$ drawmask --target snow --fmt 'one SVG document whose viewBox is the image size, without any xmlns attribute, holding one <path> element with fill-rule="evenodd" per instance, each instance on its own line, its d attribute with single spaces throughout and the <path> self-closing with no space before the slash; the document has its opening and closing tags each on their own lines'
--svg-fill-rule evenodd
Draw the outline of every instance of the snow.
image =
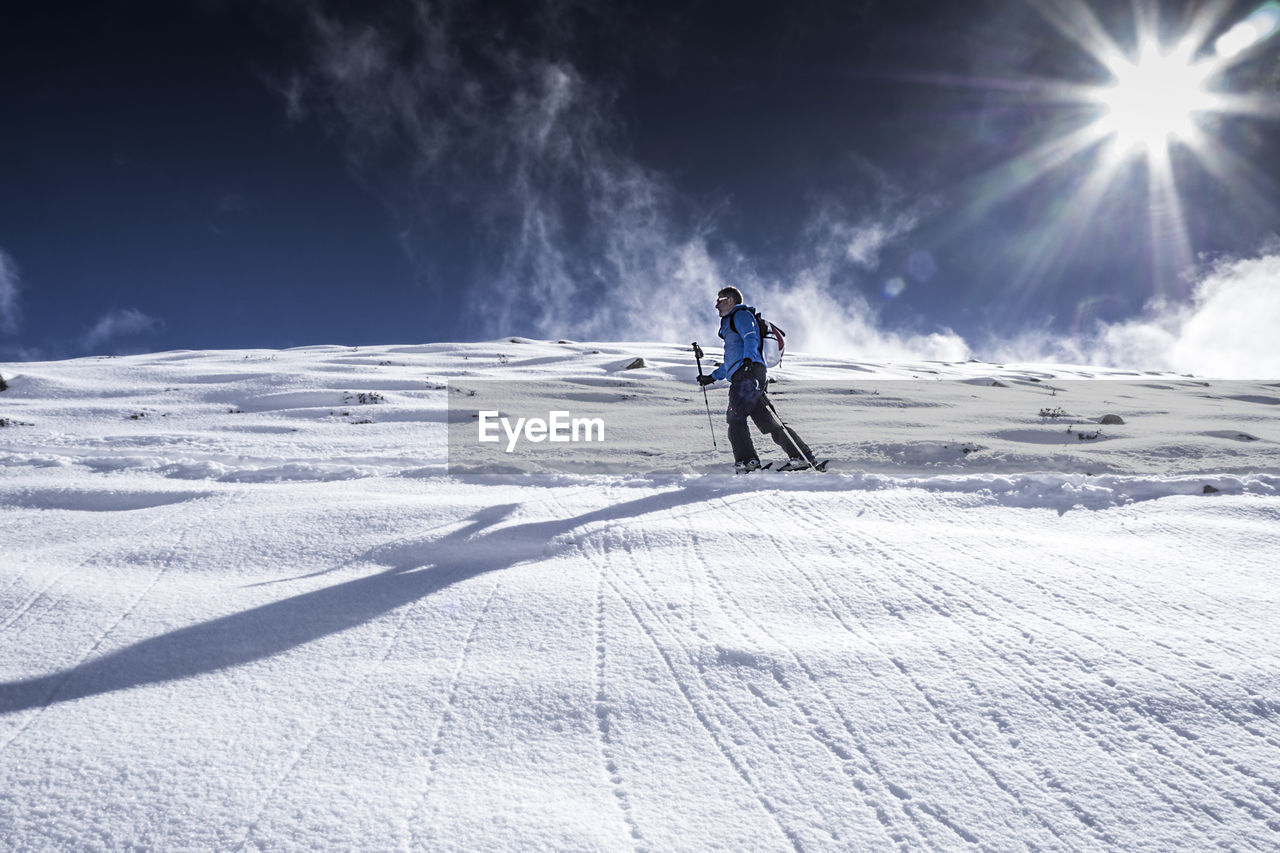
<svg viewBox="0 0 1280 853">
<path fill-rule="evenodd" d="M 773 392 L 779 408 L 831 465 L 831 473 L 730 475 L 721 386 L 711 388 L 716 450 L 689 351 L 669 345 L 503 340 L 476 344 L 175 353 L 0 366 L 0 537 L 0 846 L 15 850 L 359 849 L 416 850 L 1275 849 L 1280 843 L 1280 425 L 1280 385 L 1053 365 L 855 363 L 789 353 Z M 504 413 L 586 409 L 607 418 L 610 441 L 555 455 L 531 450 L 494 466 L 458 446 L 475 427 L 467 412 L 497 388 Z"/>
</svg>

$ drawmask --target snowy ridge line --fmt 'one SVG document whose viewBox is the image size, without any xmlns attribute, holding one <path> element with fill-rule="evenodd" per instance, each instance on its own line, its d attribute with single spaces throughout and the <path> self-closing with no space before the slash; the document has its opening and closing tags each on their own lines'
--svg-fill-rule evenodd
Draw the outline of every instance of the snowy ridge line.
<svg viewBox="0 0 1280 853">
<path fill-rule="evenodd" d="M 861 487 L 870 490 L 909 488 L 940 492 L 960 492 L 994 497 L 1000 504 L 1040 506 L 1046 501 L 1075 501 L 1067 506 L 1101 507 L 1181 495 L 1204 495 L 1206 486 L 1228 495 L 1280 495 L 1280 476 L 1270 474 L 1185 476 L 1163 478 L 1125 475 L 1102 475 L 1064 474 L 1052 472 L 1031 472 L 1023 474 L 947 475 L 899 478 L 875 474 L 844 475 L 846 479 L 859 482 Z"/>
<path fill-rule="evenodd" d="M 829 472 L 820 476 L 799 471 L 788 475 L 758 474 L 744 478 L 721 472 L 701 473 L 688 467 L 634 474 L 600 473 L 533 473 L 449 474 L 444 464 L 410 466 L 304 462 L 234 466 L 208 460 L 131 457 L 98 457 L 9 454 L 0 456 L 0 467 L 60 468 L 85 467 L 97 473 L 140 471 L 177 480 L 237 484 L 318 483 L 390 477 L 437 481 L 443 484 L 468 483 L 548 488 L 571 487 L 670 487 L 744 490 L 817 491 L 873 491 L 908 489 L 978 496 L 1006 505 L 1026 507 L 1099 508 L 1175 496 L 1213 494 L 1274 496 L 1280 494 L 1280 473 L 1214 473 L 1168 476 L 1121 474 L 1092 475 L 1046 471 L 900 476 L 869 472 Z M 97 500 L 103 510 L 134 508 L 116 504 L 127 499 L 114 489 Z M 175 493 L 172 501 L 202 496 L 192 493 Z M 94 502 L 87 489 L 82 502 Z M 32 505 L 31 500 L 19 499 L 19 505 Z M 0 505 L 14 503 L 0 498 Z"/>
<path fill-rule="evenodd" d="M 596 486 L 650 488 L 667 486 L 706 490 L 710 492 L 771 490 L 797 492 L 881 491 L 907 489 L 971 495 L 1004 505 L 1029 507 L 1100 508 L 1176 496 L 1252 495 L 1261 496 L 1280 496 L 1280 475 L 1264 473 L 1161 477 L 1129 475 L 1094 475 L 1047 472 L 899 477 L 875 473 L 828 473 L 819 475 L 802 472 L 778 476 L 763 474 L 744 476 L 682 472 L 624 476 L 561 474 L 513 475 L 469 475 L 455 479 L 492 485 L 518 485 L 531 487 Z M 1205 486 L 1218 491 L 1206 494 Z"/>
<path fill-rule="evenodd" d="M 180 480 L 203 480 L 231 483 L 268 483 L 286 481 L 309 481 L 322 482 L 363 479 L 381 476 L 408 476 L 425 473 L 444 473 L 444 464 L 404 467 L 403 460 L 392 463 L 360 463 L 297 461 L 279 462 L 266 458 L 259 460 L 262 464 L 235 464 L 207 459 L 109 455 L 54 454 L 0 454 L 0 468 L 28 467 L 35 468 L 68 468 L 79 465 L 98 473 L 140 471 Z"/>
</svg>

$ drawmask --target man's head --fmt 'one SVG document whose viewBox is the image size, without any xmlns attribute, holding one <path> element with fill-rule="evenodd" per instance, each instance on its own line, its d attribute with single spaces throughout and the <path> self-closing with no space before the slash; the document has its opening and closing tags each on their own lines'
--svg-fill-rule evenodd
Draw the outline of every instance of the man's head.
<svg viewBox="0 0 1280 853">
<path fill-rule="evenodd" d="M 743 302 L 743 298 L 741 293 L 737 288 L 729 286 L 720 290 L 717 295 L 716 307 L 719 314 L 722 317 L 726 316 L 733 308 Z"/>
</svg>

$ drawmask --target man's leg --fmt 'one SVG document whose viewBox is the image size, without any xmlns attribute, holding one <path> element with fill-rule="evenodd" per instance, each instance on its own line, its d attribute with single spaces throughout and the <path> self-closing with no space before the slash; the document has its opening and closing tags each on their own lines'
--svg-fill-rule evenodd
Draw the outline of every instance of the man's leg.
<svg viewBox="0 0 1280 853">
<path fill-rule="evenodd" d="M 812 458 L 812 452 L 806 443 L 792 430 L 782 424 L 768 404 L 766 397 L 762 397 L 752 415 L 752 419 L 761 433 L 768 434 L 790 459 L 802 458 L 807 461 Z"/>
<path fill-rule="evenodd" d="M 758 458 L 745 418 L 741 421 L 729 421 L 728 435 L 734 454 L 735 462 L 745 462 Z"/>
<path fill-rule="evenodd" d="M 732 377 L 729 395 L 729 403 L 726 413 L 729 440 L 734 452 L 735 462 L 745 462 L 758 459 L 747 422 L 749 416 L 754 418 L 762 395 L 755 379 L 750 371 L 740 370 Z"/>
<path fill-rule="evenodd" d="M 814 459 L 812 451 L 800 436 L 792 429 L 788 427 L 781 427 L 772 436 L 774 441 L 787 453 L 790 459 L 801 458 L 807 461 Z"/>
</svg>

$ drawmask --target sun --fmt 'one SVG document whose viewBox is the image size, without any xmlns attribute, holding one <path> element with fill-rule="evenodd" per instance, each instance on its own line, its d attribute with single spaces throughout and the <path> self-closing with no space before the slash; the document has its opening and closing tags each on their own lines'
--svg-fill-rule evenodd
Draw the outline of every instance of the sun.
<svg viewBox="0 0 1280 853">
<path fill-rule="evenodd" d="M 1156 45 L 1149 45 L 1136 63 L 1125 63 L 1113 68 L 1114 83 L 1097 91 L 1097 98 L 1106 109 L 1099 130 L 1114 138 L 1114 143 L 1122 152 L 1138 147 L 1150 154 L 1175 142 L 1188 142 L 1194 138 L 1194 118 L 1197 113 L 1211 111 L 1215 104 L 1213 95 L 1205 86 L 1214 69 L 1209 62 L 1191 63 L 1181 50 L 1162 55 Z"/>
<path fill-rule="evenodd" d="M 1117 41 L 1086 0 L 1027 0 L 1064 38 L 1091 59 L 1105 75 L 1090 82 L 1066 79 L 944 79 L 947 85 L 970 83 L 977 87 L 1019 92 L 1044 105 L 1061 105 L 1083 120 L 1057 122 L 1051 135 L 1040 137 L 966 183 L 967 205 L 951 226 L 957 230 L 987 219 L 1013 197 L 1039 190 L 1050 173 L 1069 170 L 1078 177 L 1062 190 L 1066 195 L 1041 206 L 1047 218 L 1012 250 L 1021 260 L 1009 277 L 1019 300 L 1029 305 L 1041 288 L 1049 286 L 1071 259 L 1089 248 L 1105 205 L 1145 189 L 1149 223 L 1132 223 L 1133 231 L 1148 240 L 1150 283 L 1158 294 L 1176 289 L 1194 267 L 1196 251 L 1185 213 L 1196 199 L 1184 199 L 1178 180 L 1195 168 L 1200 187 L 1208 177 L 1222 185 L 1239 208 L 1264 219 L 1280 214 L 1266 190 L 1272 180 L 1267 173 L 1231 147 L 1219 132 L 1228 117 L 1280 120 L 1280 101 L 1274 94 L 1231 92 L 1225 71 L 1255 56 L 1280 30 L 1280 0 L 1268 0 L 1241 21 L 1224 21 L 1229 3 L 1206 3 L 1173 41 L 1159 24 L 1156 3 L 1134 1 L 1133 43 Z M 1135 166 L 1145 166 L 1145 181 L 1135 180 Z"/>
</svg>

